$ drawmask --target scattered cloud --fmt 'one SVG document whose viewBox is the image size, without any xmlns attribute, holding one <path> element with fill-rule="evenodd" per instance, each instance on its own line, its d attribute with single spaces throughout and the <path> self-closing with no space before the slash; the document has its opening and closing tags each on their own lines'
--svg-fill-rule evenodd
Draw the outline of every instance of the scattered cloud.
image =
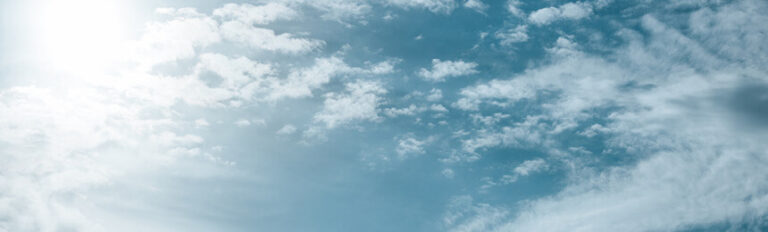
<svg viewBox="0 0 768 232">
<path fill-rule="evenodd" d="M 442 61 L 438 59 L 432 59 L 432 66 L 431 70 L 423 68 L 418 72 L 420 76 L 428 80 L 436 82 L 440 82 L 444 81 L 448 77 L 454 77 L 468 75 L 478 73 L 476 69 L 478 63 L 470 62 L 465 62 L 461 60 L 453 61 Z"/>
<path fill-rule="evenodd" d="M 458 6 L 454 0 L 386 0 L 386 3 L 392 5 L 408 9 L 409 8 L 419 8 L 426 9 L 434 13 L 449 14 Z"/>
<path fill-rule="evenodd" d="M 206 120 L 201 118 L 194 121 L 195 127 L 199 128 L 206 127 L 207 127 L 211 124 Z"/>
<path fill-rule="evenodd" d="M 426 111 L 426 107 L 418 107 L 415 105 L 410 105 L 409 107 L 403 108 L 388 108 L 384 110 L 385 115 L 389 117 L 408 116 L 412 116 L 422 112 Z"/>
<path fill-rule="evenodd" d="M 438 101 L 442 99 L 443 97 L 442 90 L 433 88 L 433 89 L 430 90 L 429 95 L 427 95 L 426 99 L 429 101 Z"/>
<path fill-rule="evenodd" d="M 398 144 L 396 148 L 396 152 L 399 159 L 402 160 L 410 158 L 427 153 L 426 152 L 424 146 L 428 145 L 432 140 L 432 138 L 428 138 L 424 140 L 419 140 L 415 138 L 411 135 L 407 135 L 398 139 Z"/>
<path fill-rule="evenodd" d="M 578 2 L 576 3 L 567 3 L 562 5 L 558 7 L 549 7 L 540 9 L 533 12 L 528 16 L 528 20 L 534 24 L 539 25 L 546 25 L 556 21 L 565 19 L 572 20 L 577 20 L 589 17 L 593 12 L 593 8 L 592 4 L 585 2 Z"/>
<path fill-rule="evenodd" d="M 324 41 L 304 38 L 299 38 L 289 33 L 276 34 L 273 30 L 254 27 L 248 24 L 238 21 L 229 21 L 221 24 L 221 33 L 222 37 L 228 40 L 238 42 L 246 45 L 252 48 L 292 54 L 299 54 L 308 52 L 319 48 L 325 45 Z"/>
<path fill-rule="evenodd" d="M 238 120 L 234 122 L 235 125 L 239 127 L 246 127 L 251 125 L 251 122 L 249 120 L 245 119 L 238 119 Z"/>
<path fill-rule="evenodd" d="M 255 24 L 268 24 L 277 20 L 290 20 L 298 17 L 298 13 L 294 10 L 283 4 L 279 3 L 269 3 L 262 5 L 255 6 L 247 3 L 241 4 L 237 4 L 229 3 L 220 8 L 214 10 L 212 14 L 214 16 L 223 18 L 236 20 L 248 25 Z"/>
<path fill-rule="evenodd" d="M 484 12 L 488 9 L 488 5 L 487 5 L 480 0 L 466 0 L 463 5 L 466 8 L 471 9 L 479 13 L 486 13 Z"/>
<path fill-rule="evenodd" d="M 297 128 L 291 124 L 286 124 L 276 132 L 276 134 L 281 135 L 289 135 L 295 133 L 297 130 Z"/>
<path fill-rule="evenodd" d="M 358 81 L 346 84 L 346 93 L 329 93 L 325 95 L 325 99 L 322 110 L 315 114 L 313 121 L 322 123 L 328 128 L 334 128 L 338 126 L 345 125 L 357 121 L 377 121 L 380 119 L 378 106 L 382 103 L 380 95 L 387 92 L 380 82 L 359 80 Z"/>
<path fill-rule="evenodd" d="M 510 29 L 497 31 L 495 34 L 495 37 L 500 40 L 500 44 L 504 46 L 508 46 L 515 43 L 524 42 L 529 39 L 527 32 L 527 25 L 519 25 L 514 28 Z"/>
</svg>

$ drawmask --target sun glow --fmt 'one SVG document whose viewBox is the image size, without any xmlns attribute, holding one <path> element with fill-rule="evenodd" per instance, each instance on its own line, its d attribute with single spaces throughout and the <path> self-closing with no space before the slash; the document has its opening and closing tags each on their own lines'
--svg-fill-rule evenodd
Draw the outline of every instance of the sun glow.
<svg viewBox="0 0 768 232">
<path fill-rule="evenodd" d="M 36 12 L 30 28 L 33 35 L 31 45 L 37 56 L 42 60 L 58 69 L 80 73 L 103 69 L 120 59 L 125 48 L 124 43 L 127 36 L 126 27 L 128 20 L 125 1 L 109 0 L 75 0 L 69 1 L 53 0 L 39 1 L 32 11 Z"/>
</svg>

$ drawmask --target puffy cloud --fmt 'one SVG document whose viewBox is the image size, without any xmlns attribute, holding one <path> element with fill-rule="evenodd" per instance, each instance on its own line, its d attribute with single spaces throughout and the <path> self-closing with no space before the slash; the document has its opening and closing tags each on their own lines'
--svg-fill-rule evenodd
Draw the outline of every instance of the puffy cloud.
<svg viewBox="0 0 768 232">
<path fill-rule="evenodd" d="M 374 81 L 370 81 L 359 80 L 346 85 L 346 93 L 341 94 L 335 93 L 330 93 L 326 94 L 322 110 L 314 115 L 313 121 L 325 124 L 326 128 L 334 128 L 338 126 L 345 125 L 357 121 L 376 121 L 380 119 L 378 106 L 382 103 L 380 95 L 387 92 L 383 87 L 381 83 Z"/>
<path fill-rule="evenodd" d="M 424 140 L 419 140 L 415 138 L 411 135 L 407 135 L 398 139 L 398 144 L 396 148 L 396 152 L 399 159 L 402 160 L 418 155 L 426 154 L 424 147 L 432 141 L 432 138 L 428 138 Z"/>
<path fill-rule="evenodd" d="M 556 21 L 564 19 L 577 20 L 589 17 L 593 12 L 593 7 L 591 3 L 581 2 L 576 3 L 567 3 L 562 5 L 558 7 L 549 7 L 540 9 L 533 12 L 528 16 L 528 20 L 535 24 L 540 25 L 544 25 L 549 24 Z"/>
<path fill-rule="evenodd" d="M 430 71 L 424 68 L 420 69 L 418 73 L 421 77 L 431 81 L 440 82 L 444 81 L 448 77 L 454 77 L 467 75 L 474 74 L 478 72 L 475 68 L 478 66 L 477 63 L 471 62 L 465 62 L 461 60 L 455 61 L 442 61 L 438 59 L 432 59 L 432 67 Z"/>
<path fill-rule="evenodd" d="M 182 16 L 177 16 L 168 21 L 149 23 L 140 39 L 133 46 L 133 60 L 138 61 L 146 70 L 159 63 L 182 59 L 193 58 L 196 54 L 196 49 L 210 45 L 221 41 L 221 35 L 219 34 L 218 23 L 214 20 L 198 13 L 193 9 L 187 9 Z"/>
<path fill-rule="evenodd" d="M 443 96 L 442 91 L 442 90 L 433 88 L 432 90 L 431 88 L 429 95 L 425 96 L 428 101 L 437 101 L 441 100 Z"/>
<path fill-rule="evenodd" d="M 238 90 L 244 87 L 252 81 L 260 81 L 264 79 L 275 72 L 270 64 L 264 64 L 253 61 L 245 57 L 230 58 L 220 54 L 212 53 L 206 53 L 199 56 L 200 60 L 196 67 L 198 73 L 204 70 L 211 71 L 219 76 L 222 80 L 215 86 L 222 88 L 234 90 Z"/>
<path fill-rule="evenodd" d="M 220 8 L 214 10 L 212 15 L 218 17 L 237 20 L 249 25 L 254 24 L 267 24 L 277 20 L 289 20 L 298 16 L 297 12 L 291 8 L 283 4 L 274 2 L 256 6 L 249 4 L 232 4 L 234 3 L 227 4 Z"/>
<path fill-rule="evenodd" d="M 466 8 L 468 8 L 476 11 L 480 13 L 484 13 L 488 7 L 488 5 L 487 5 L 480 0 L 466 0 L 463 5 Z"/>
<path fill-rule="evenodd" d="M 439 13 L 448 14 L 452 12 L 457 6 L 456 2 L 453 0 L 386 0 L 387 3 L 393 5 L 405 8 L 423 8 L 435 13 Z"/>
<path fill-rule="evenodd" d="M 513 170 L 515 174 L 522 176 L 526 176 L 532 173 L 540 171 L 546 168 L 547 168 L 547 166 L 546 162 L 542 159 L 535 159 L 533 160 L 528 160 L 524 162 L 518 166 Z"/>
<path fill-rule="evenodd" d="M 360 19 L 369 14 L 372 8 L 368 2 L 364 0 L 310 0 L 305 3 L 325 13 L 321 17 L 327 20 L 332 20 L 341 22 L 345 22 L 352 19 Z"/>
<path fill-rule="evenodd" d="M 412 154 L 424 154 L 425 152 L 422 147 L 423 143 L 422 141 L 417 140 L 413 138 L 407 138 L 399 141 L 398 144 L 396 151 L 398 155 L 402 159 L 404 159 L 407 155 Z"/>
<path fill-rule="evenodd" d="M 442 175 L 447 178 L 450 179 L 454 178 L 455 174 L 455 173 L 452 169 L 448 168 L 444 169 L 441 172 Z"/>
<path fill-rule="evenodd" d="M 520 18 L 524 18 L 525 16 L 525 12 L 524 12 L 518 7 L 523 4 L 522 3 L 522 2 L 518 0 L 508 0 L 507 3 L 506 7 L 508 12 L 509 12 L 513 15 Z"/>
<path fill-rule="evenodd" d="M 298 38 L 289 33 L 276 34 L 273 30 L 262 28 L 254 27 L 242 22 L 236 21 L 228 21 L 221 24 L 221 35 L 225 39 L 242 43 L 252 48 L 261 49 L 265 50 L 292 54 L 305 53 L 323 46 L 324 42 L 319 40 L 302 38 Z"/>
<path fill-rule="evenodd" d="M 426 111 L 426 107 L 416 107 L 418 106 L 412 104 L 405 108 L 388 108 L 384 110 L 384 113 L 389 117 L 396 117 L 404 115 L 408 116 L 412 116 L 422 112 Z"/>
<path fill-rule="evenodd" d="M 286 135 L 293 134 L 297 129 L 294 125 L 290 124 L 286 124 L 276 132 L 276 134 L 281 135 Z"/>
<path fill-rule="evenodd" d="M 527 25 L 519 25 L 514 28 L 505 30 L 500 30 L 495 33 L 495 37 L 500 40 L 500 44 L 506 46 L 511 45 L 515 43 L 524 42 L 529 39 L 527 32 Z"/>
<path fill-rule="evenodd" d="M 238 120 L 234 122 L 235 125 L 239 127 L 246 127 L 251 125 L 251 122 L 249 120 L 245 119 L 238 119 Z"/>
<path fill-rule="evenodd" d="M 430 106 L 430 110 L 438 112 L 448 112 L 448 109 L 443 106 L 444 105 L 438 104 L 434 104 Z"/>
<path fill-rule="evenodd" d="M 394 69 L 394 61 L 385 61 L 372 65 L 368 68 L 352 67 L 347 64 L 339 57 L 333 56 L 325 58 L 316 58 L 313 66 L 307 68 L 296 70 L 290 73 L 284 81 L 278 82 L 272 86 L 269 93 L 265 98 L 267 100 L 275 100 L 283 98 L 295 98 L 312 96 L 312 90 L 316 89 L 329 82 L 333 76 L 348 74 L 377 75 L 391 73 Z"/>
<path fill-rule="evenodd" d="M 211 124 L 206 120 L 201 118 L 194 121 L 194 123 L 195 127 L 199 128 L 206 127 L 207 127 Z"/>
</svg>

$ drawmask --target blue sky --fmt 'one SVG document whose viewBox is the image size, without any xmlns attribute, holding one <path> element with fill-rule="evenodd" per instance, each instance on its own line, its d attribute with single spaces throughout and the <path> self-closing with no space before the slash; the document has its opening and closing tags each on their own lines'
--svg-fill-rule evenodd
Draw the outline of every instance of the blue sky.
<svg viewBox="0 0 768 232">
<path fill-rule="evenodd" d="M 768 231 L 768 110 L 768 2 L 757 0 L 727 1 L 639 1 L 396 0 L 162 1 L 33 0 L 0 2 L 0 159 L 0 232 L 10 231 L 598 231 Z"/>
</svg>

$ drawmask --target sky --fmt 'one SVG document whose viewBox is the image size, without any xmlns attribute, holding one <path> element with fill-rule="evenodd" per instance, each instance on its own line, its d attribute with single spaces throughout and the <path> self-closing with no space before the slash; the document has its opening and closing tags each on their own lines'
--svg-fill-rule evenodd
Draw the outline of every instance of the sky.
<svg viewBox="0 0 768 232">
<path fill-rule="evenodd" d="M 538 0 L 294 0 L 254 1 L 142 0 L 3 0 L 0 7 L 0 232 L 259 231 L 379 231 L 520 232 L 764 231 L 768 228 L 768 86 L 768 2 L 761 0 L 626 0 Z"/>
</svg>

